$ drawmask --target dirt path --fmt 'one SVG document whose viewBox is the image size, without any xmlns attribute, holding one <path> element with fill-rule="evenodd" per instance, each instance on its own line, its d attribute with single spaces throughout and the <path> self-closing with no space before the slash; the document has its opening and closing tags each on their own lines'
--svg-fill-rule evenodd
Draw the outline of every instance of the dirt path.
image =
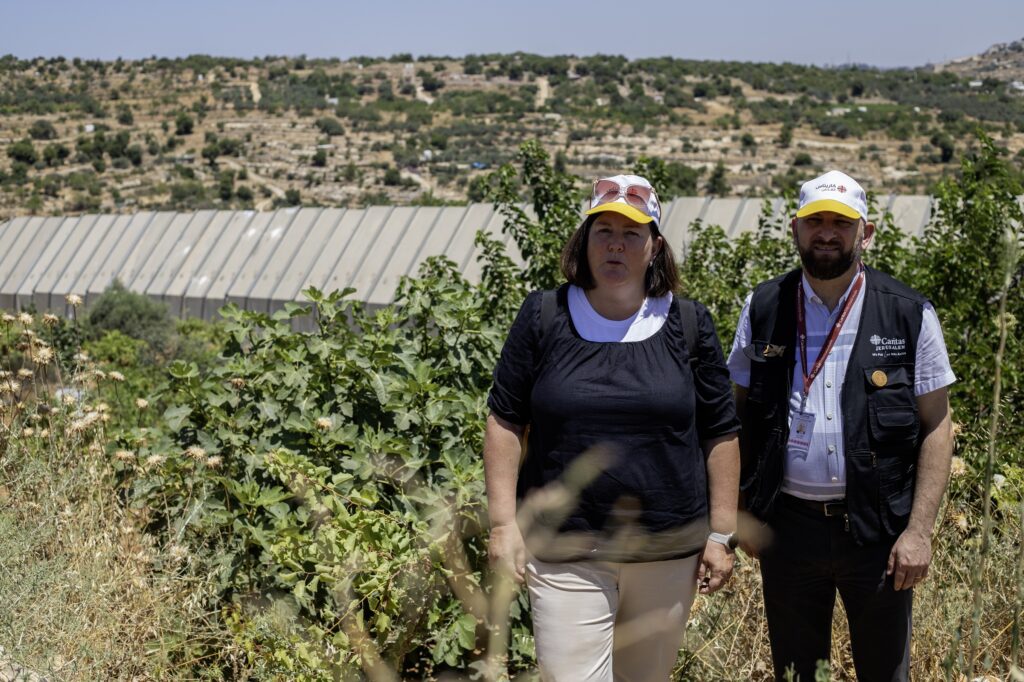
<svg viewBox="0 0 1024 682">
<path fill-rule="evenodd" d="M 258 104 L 262 97 L 258 82 L 254 81 L 249 83 L 249 87 L 250 91 L 254 104 Z"/>
<path fill-rule="evenodd" d="M 543 107 L 551 95 L 550 83 L 548 77 L 544 76 L 541 76 L 536 79 L 535 83 L 538 88 L 535 98 L 535 108 L 539 109 Z"/>
</svg>

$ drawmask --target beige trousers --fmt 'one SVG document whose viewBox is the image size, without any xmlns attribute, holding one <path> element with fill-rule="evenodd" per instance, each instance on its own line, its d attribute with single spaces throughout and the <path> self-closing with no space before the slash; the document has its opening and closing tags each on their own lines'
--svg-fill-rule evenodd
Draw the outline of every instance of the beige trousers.
<svg viewBox="0 0 1024 682">
<path fill-rule="evenodd" d="M 666 682 L 675 664 L 696 589 L 696 575 L 699 555 L 683 559 L 640 563 L 588 562 L 548 563 L 532 559 L 527 564 L 527 582 L 530 598 L 538 663 L 544 682 Z"/>
</svg>

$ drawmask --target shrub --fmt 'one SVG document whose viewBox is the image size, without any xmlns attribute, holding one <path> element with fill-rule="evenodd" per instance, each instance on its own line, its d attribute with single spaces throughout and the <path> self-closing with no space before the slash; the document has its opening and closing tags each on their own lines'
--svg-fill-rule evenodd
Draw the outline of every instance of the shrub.
<svg viewBox="0 0 1024 682">
<path fill-rule="evenodd" d="M 328 136 L 339 136 L 344 135 L 344 129 L 340 122 L 336 118 L 330 117 L 324 117 L 317 119 L 316 126 L 322 133 Z"/>
<path fill-rule="evenodd" d="M 55 128 L 50 121 L 44 119 L 40 119 L 33 122 L 29 129 L 29 134 L 32 139 L 39 140 L 50 140 L 54 139 L 58 136 Z"/>
<path fill-rule="evenodd" d="M 28 165 L 32 165 L 36 163 L 38 157 L 32 142 L 29 138 L 25 138 L 9 146 L 7 150 L 7 154 L 13 161 L 22 163 Z"/>
<path fill-rule="evenodd" d="M 120 282 L 114 281 L 88 310 L 84 320 L 88 339 L 99 339 L 106 332 L 117 331 L 128 337 L 146 342 L 152 358 L 156 354 L 165 352 L 170 345 L 173 325 L 166 305 L 156 301 L 143 294 L 136 293 L 127 289 Z"/>
</svg>

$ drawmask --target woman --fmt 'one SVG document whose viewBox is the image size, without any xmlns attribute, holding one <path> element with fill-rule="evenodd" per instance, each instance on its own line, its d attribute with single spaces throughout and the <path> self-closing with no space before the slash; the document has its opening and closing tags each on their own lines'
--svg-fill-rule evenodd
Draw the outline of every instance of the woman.
<svg viewBox="0 0 1024 682">
<path fill-rule="evenodd" d="M 536 291 L 525 300 L 505 343 L 490 394 L 484 456 L 491 531 L 490 560 L 529 588 L 539 668 L 545 680 L 667 680 L 673 668 L 695 591 L 714 593 L 732 573 L 739 461 L 736 433 L 738 428 L 728 375 L 709 313 L 696 304 L 695 348 L 687 348 L 681 305 L 673 304 L 679 277 L 670 248 L 659 232 L 660 205 L 653 187 L 642 176 L 622 175 L 596 181 L 586 217 L 563 249 L 562 269 L 568 283 L 559 289 L 555 301 Z M 578 481 L 568 508 L 552 514 L 549 502 L 558 495 L 535 495 L 540 489 L 555 490 L 567 480 Z M 530 425 L 526 460 L 521 462 L 526 425 Z M 581 465 L 590 456 L 596 468 Z"/>
</svg>

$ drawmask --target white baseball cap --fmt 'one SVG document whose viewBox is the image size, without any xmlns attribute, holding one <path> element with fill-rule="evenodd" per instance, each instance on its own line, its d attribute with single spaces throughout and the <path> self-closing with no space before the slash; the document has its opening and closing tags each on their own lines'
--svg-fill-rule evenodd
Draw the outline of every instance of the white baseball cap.
<svg viewBox="0 0 1024 682">
<path fill-rule="evenodd" d="M 590 202 L 590 207 L 584 214 L 590 215 L 606 211 L 612 211 L 624 215 L 638 223 L 643 224 L 654 222 L 656 226 L 660 223 L 661 214 L 660 203 L 654 188 L 646 178 L 635 175 L 619 175 L 595 180 Z"/>
<path fill-rule="evenodd" d="M 814 213 L 829 211 L 838 213 L 852 219 L 867 219 L 866 193 L 859 183 L 849 176 L 837 170 L 831 170 L 820 176 L 804 183 L 800 189 L 797 217 L 805 217 Z"/>
</svg>

